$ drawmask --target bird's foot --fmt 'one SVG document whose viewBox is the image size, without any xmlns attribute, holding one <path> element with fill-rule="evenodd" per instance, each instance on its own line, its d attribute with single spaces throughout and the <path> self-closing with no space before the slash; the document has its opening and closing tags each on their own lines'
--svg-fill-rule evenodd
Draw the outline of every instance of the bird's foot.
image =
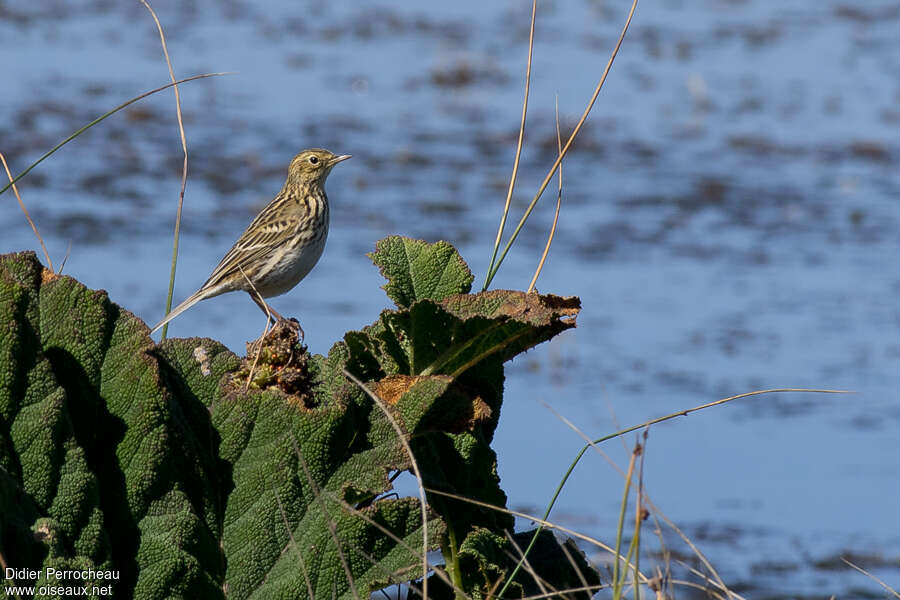
<svg viewBox="0 0 900 600">
<path fill-rule="evenodd" d="M 285 327 L 289 328 L 295 332 L 298 336 L 301 343 L 305 340 L 305 333 L 296 318 L 292 318 L 288 319 L 283 317 L 276 320 L 276 327 Z"/>
</svg>

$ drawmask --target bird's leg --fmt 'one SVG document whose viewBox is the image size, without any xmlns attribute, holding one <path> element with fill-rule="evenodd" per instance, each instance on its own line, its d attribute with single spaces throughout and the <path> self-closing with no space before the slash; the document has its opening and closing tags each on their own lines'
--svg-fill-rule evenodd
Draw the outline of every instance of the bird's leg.
<svg viewBox="0 0 900 600">
<path fill-rule="evenodd" d="M 255 293 L 249 291 L 249 294 L 253 300 L 272 322 L 273 324 L 278 323 L 283 323 L 290 327 L 298 332 L 301 342 L 305 337 L 305 333 L 297 320 L 293 319 L 287 319 L 277 312 L 262 299 L 262 297 Z"/>
<path fill-rule="evenodd" d="M 271 307 L 257 294 L 250 292 L 249 294 L 258 307 L 266 314 L 273 324 L 278 321 L 285 320 L 284 317 L 277 312 Z"/>
</svg>

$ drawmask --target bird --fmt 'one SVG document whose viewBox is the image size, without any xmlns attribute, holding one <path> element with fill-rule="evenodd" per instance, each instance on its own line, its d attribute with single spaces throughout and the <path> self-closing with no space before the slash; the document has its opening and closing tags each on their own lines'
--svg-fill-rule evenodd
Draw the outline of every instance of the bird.
<svg viewBox="0 0 900 600">
<path fill-rule="evenodd" d="M 268 306 L 264 299 L 284 294 L 296 286 L 316 265 L 324 249 L 329 227 L 329 206 L 324 187 L 325 181 L 334 166 L 348 159 L 352 155 L 337 155 L 320 147 L 301 151 L 292 159 L 284 186 L 271 202 L 261 210 L 222 259 L 204 284 L 194 293 L 177 306 L 152 328 L 151 334 L 200 301 L 233 291 L 246 291 L 263 312 L 274 322 L 290 324 L 303 338 L 303 331 L 296 320 L 289 321 Z"/>
</svg>

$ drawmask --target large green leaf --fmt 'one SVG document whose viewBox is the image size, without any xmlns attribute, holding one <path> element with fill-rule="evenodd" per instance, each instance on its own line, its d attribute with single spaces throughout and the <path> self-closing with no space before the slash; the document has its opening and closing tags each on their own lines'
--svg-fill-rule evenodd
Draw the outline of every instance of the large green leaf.
<svg viewBox="0 0 900 600">
<path fill-rule="evenodd" d="M 415 281 L 418 272 L 438 268 L 426 265 L 416 269 L 417 260 L 404 260 L 410 250 L 402 238 L 390 238 L 380 243 L 372 258 L 390 280 L 384 288 L 401 309 L 384 311 L 377 322 L 359 332 L 349 332 L 345 337 L 349 366 L 360 379 L 377 382 L 382 389 L 387 382 L 407 381 L 406 396 L 393 389 L 389 395 L 399 397 L 398 408 L 411 401 L 424 382 L 441 382 L 448 387 L 437 406 L 448 422 L 464 423 L 466 427 L 445 427 L 444 432 L 415 437 L 412 441 L 426 487 L 499 507 L 506 506 L 506 496 L 500 486 L 496 456 L 490 445 L 502 405 L 503 362 L 573 326 L 581 305 L 578 299 L 503 290 L 475 294 L 455 293 L 445 287 L 440 294 L 424 296 L 411 292 L 407 281 Z M 476 528 L 496 532 L 512 530 L 513 520 L 509 515 L 442 495 L 429 495 L 429 503 L 461 540 Z M 441 253 L 442 243 L 430 245 L 418 242 L 415 257 L 433 257 Z M 402 270 L 395 265 L 415 265 Z M 405 291 L 398 301 L 398 288 Z"/>
<path fill-rule="evenodd" d="M 40 530 L 37 548 L 22 548 L 3 539 L 3 551 L 11 567 L 113 569 L 120 575 L 116 585 L 120 593 L 148 598 L 158 597 L 162 586 L 172 593 L 179 589 L 205 595 L 220 593 L 224 570 L 218 544 L 222 496 L 217 494 L 208 448 L 192 440 L 190 417 L 165 385 L 145 324 L 110 302 L 103 292 L 90 291 L 69 277 L 58 277 L 43 269 L 32 253 L 0 256 L 0 349 L 3 373 L 0 383 L 2 466 L 22 487 L 18 502 L 26 502 L 32 512 L 2 510 L 3 528 Z M 178 582 L 168 588 L 164 582 Z"/>
<path fill-rule="evenodd" d="M 443 241 L 431 244 L 422 241 L 399 236 L 391 236 L 379 241 L 374 252 L 369 255 L 388 281 L 383 288 L 399 308 L 406 308 L 416 301 L 424 299 L 440 300 L 450 295 L 468 293 L 474 278 L 467 265 L 453 246 Z"/>
<path fill-rule="evenodd" d="M 277 328 L 240 359 L 214 340 L 193 338 L 152 343 L 145 324 L 98 292 L 44 270 L 31 252 L 0 256 L 0 553 L 11 568 L 101 569 L 116 572 L 115 594 L 134 598 L 360 598 L 383 586 L 421 578 L 422 514 L 418 498 L 391 498 L 392 477 L 413 464 L 393 426 L 397 425 L 413 450 L 425 487 L 505 507 L 492 440 L 502 404 L 503 362 L 573 326 L 579 300 L 500 290 L 470 295 L 471 272 L 449 243 L 431 244 L 392 236 L 379 243 L 372 257 L 389 279 L 385 289 L 400 308 L 384 311 L 373 325 L 347 334 L 326 356 L 310 355 L 288 328 Z M 467 591 L 477 596 L 486 577 L 505 573 L 505 534 L 513 529 L 512 517 L 454 498 L 428 493 L 428 549 L 457 542 Z M 389 417 L 344 372 L 355 374 L 382 400 Z M 559 557 L 537 567 L 550 571 Z"/>
<path fill-rule="evenodd" d="M 200 339 L 172 340 L 155 347 L 144 324 L 110 302 L 104 293 L 88 290 L 71 278 L 55 276 L 44 270 L 30 252 L 0 257 L 0 535 L 0 550 L 11 568 L 107 569 L 119 572 L 116 594 L 128 597 L 250 598 L 364 595 L 393 581 L 414 578 L 422 547 L 421 512 L 416 499 L 376 499 L 390 488 L 389 473 L 409 468 L 409 459 L 385 417 L 342 373 L 347 357 L 339 349 L 327 358 L 307 355 L 297 347 L 290 360 L 307 360 L 314 408 L 274 386 L 244 391 L 234 380 L 240 360 L 215 341 Z M 441 521 L 431 518 L 432 548 L 441 539 Z M 269 364 L 281 359 L 266 347 Z M 410 410 L 401 419 L 422 420 Z M 422 415 L 432 407 L 423 395 Z"/>
</svg>

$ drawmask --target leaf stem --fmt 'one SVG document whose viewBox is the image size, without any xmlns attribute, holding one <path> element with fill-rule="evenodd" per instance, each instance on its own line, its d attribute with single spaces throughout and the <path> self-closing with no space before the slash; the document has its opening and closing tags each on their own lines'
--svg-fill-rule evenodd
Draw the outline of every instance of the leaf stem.
<svg viewBox="0 0 900 600">
<path fill-rule="evenodd" d="M 462 576 L 458 553 L 458 545 L 455 530 L 451 522 L 447 522 L 448 548 L 442 547 L 442 553 L 450 575 L 455 591 L 455 596 L 457 600 L 465 600 L 466 596 L 462 593 L 463 587 Z M 446 554 L 449 549 L 449 556 Z"/>
</svg>

